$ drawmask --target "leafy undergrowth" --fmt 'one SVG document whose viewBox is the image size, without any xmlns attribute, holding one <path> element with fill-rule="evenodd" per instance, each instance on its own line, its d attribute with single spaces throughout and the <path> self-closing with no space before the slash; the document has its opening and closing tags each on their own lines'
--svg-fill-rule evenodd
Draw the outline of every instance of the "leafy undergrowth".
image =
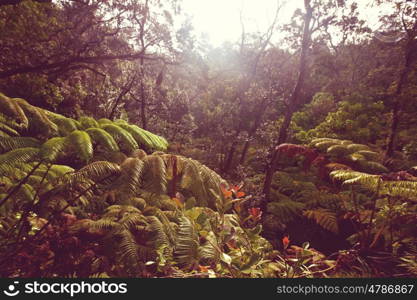
<svg viewBox="0 0 417 300">
<path fill-rule="evenodd" d="M 182 156 L 165 153 L 168 143 L 164 138 L 121 120 L 115 121 L 85 117 L 75 120 L 32 106 L 22 99 L 12 99 L 0 94 L 0 252 L 0 274 L 5 277 L 276 277 L 400 276 L 416 275 L 415 257 L 417 252 L 415 236 L 417 181 L 412 174 L 405 172 L 390 173 L 380 162 L 378 154 L 365 146 L 332 139 L 314 140 L 310 147 L 285 144 L 280 147 L 287 160 L 298 165 L 277 172 L 274 177 L 272 198 L 264 213 L 256 205 L 256 197 L 244 194 L 242 186 L 231 186 L 217 174 L 197 161 Z M 335 249 L 317 244 L 317 237 L 342 241 Z M 326 255 L 309 246 L 308 240 L 317 245 Z"/>
</svg>

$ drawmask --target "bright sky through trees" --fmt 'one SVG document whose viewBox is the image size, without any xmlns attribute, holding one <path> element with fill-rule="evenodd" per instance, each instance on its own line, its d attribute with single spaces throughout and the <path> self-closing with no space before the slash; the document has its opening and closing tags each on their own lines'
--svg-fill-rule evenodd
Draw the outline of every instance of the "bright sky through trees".
<svg viewBox="0 0 417 300">
<path fill-rule="evenodd" d="M 202 0 L 183 0 L 182 8 L 184 13 L 190 15 L 193 19 L 193 25 L 197 35 L 201 34 L 205 34 L 213 45 L 219 45 L 226 41 L 234 41 L 239 38 L 241 32 L 240 15 L 242 11 L 242 14 L 246 32 L 257 31 L 264 31 L 270 24 L 274 16 L 278 3 L 284 3 L 279 16 L 280 24 L 288 22 L 296 9 L 303 7 L 303 0 L 280 1 L 274 0 L 212 0 L 208 1 Z M 379 11 L 376 7 L 369 8 L 373 5 L 373 0 L 359 0 L 358 3 L 362 17 L 376 24 L 378 19 Z"/>
</svg>

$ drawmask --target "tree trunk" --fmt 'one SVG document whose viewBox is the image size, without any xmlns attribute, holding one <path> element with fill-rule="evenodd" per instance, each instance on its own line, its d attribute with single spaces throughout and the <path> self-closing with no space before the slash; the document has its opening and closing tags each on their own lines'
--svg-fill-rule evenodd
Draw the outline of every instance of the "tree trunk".
<svg viewBox="0 0 417 300">
<path fill-rule="evenodd" d="M 240 128 L 239 128 L 236 133 L 236 136 L 234 140 L 231 145 L 230 149 L 228 153 L 224 165 L 223 163 L 222 172 L 223 174 L 227 174 L 231 168 L 234 156 L 235 153 L 238 145 L 238 141 L 241 130 Z"/>
<path fill-rule="evenodd" d="M 416 55 L 413 52 L 417 50 L 415 38 L 415 34 L 411 34 L 413 35 L 409 36 L 405 51 L 406 51 L 404 65 L 399 77 L 397 87 L 392 97 L 395 101 L 391 112 L 392 116 L 390 129 L 385 156 L 386 160 L 392 157 L 394 153 L 397 134 L 398 132 L 398 126 L 400 121 L 403 104 L 402 96 L 403 88 L 407 80 L 408 75 L 412 65 L 413 59 L 413 54 Z"/>
<path fill-rule="evenodd" d="M 303 36 L 300 56 L 299 73 L 298 78 L 288 103 L 283 123 L 280 128 L 275 149 L 272 149 L 273 153 L 269 164 L 266 170 L 265 179 L 263 189 L 264 196 L 260 209 L 265 210 L 270 197 L 270 191 L 273 175 L 275 173 L 276 167 L 279 157 L 279 153 L 276 149 L 279 145 L 286 142 L 288 134 L 288 130 L 295 110 L 299 104 L 301 91 L 303 87 L 306 73 L 307 57 L 308 49 L 310 45 L 311 35 L 310 23 L 312 19 L 312 8 L 310 4 L 310 0 L 306 0 L 304 1 L 306 12 L 303 32 Z"/>
<path fill-rule="evenodd" d="M 141 98 L 141 118 L 142 128 L 146 130 L 147 128 L 147 122 L 146 111 L 146 107 L 147 103 L 146 102 L 146 98 L 144 90 L 145 90 L 144 85 L 142 79 L 141 82 L 140 90 Z"/>
<path fill-rule="evenodd" d="M 244 146 L 242 150 L 239 162 L 240 165 L 241 163 L 241 165 L 245 163 L 247 153 L 250 146 L 250 144 L 249 137 L 248 139 L 244 144 Z"/>
</svg>

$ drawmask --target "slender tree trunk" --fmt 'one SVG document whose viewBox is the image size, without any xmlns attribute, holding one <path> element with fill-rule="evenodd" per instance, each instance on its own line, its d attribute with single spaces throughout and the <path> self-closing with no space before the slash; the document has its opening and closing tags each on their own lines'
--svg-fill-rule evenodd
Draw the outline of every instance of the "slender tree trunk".
<svg viewBox="0 0 417 300">
<path fill-rule="evenodd" d="M 140 60 L 140 98 L 141 104 L 140 109 L 142 128 L 146 130 L 147 128 L 147 118 L 146 113 L 147 103 L 145 87 L 144 83 L 145 75 L 145 69 L 144 60 L 142 57 Z M 140 24 L 140 42 L 142 50 L 145 54 L 147 48 L 145 42 L 145 27 L 147 22 L 149 9 L 148 6 L 148 0 L 145 1 L 146 12 L 144 13 L 142 22 Z"/>
<path fill-rule="evenodd" d="M 233 160 L 236 150 L 238 146 L 238 141 L 241 130 L 240 128 L 239 128 L 236 133 L 234 140 L 231 145 L 230 150 L 229 149 L 224 165 L 223 163 L 222 172 L 224 174 L 228 173 L 232 165 Z"/>
<path fill-rule="evenodd" d="M 287 105 L 287 109 L 285 113 L 284 119 L 279 132 L 276 147 L 272 150 L 273 152 L 270 162 L 266 170 L 265 179 L 263 188 L 264 198 L 261 204 L 261 209 L 265 210 L 270 197 L 270 191 L 273 175 L 275 173 L 276 167 L 279 157 L 279 152 L 275 149 L 279 145 L 286 142 L 288 134 L 288 130 L 295 110 L 299 104 L 301 91 L 303 87 L 306 73 L 307 55 L 308 49 L 310 45 L 311 35 L 310 23 L 312 19 L 312 9 L 310 4 L 310 0 L 304 0 L 306 12 L 304 26 L 299 68 L 299 73 L 297 81 Z"/>
<path fill-rule="evenodd" d="M 250 146 L 250 142 L 249 138 L 251 137 L 248 137 L 248 139 L 244 144 L 241 154 L 239 162 L 240 165 L 244 164 L 244 161 L 245 163 L 247 153 Z"/>
<path fill-rule="evenodd" d="M 147 102 L 146 104 L 146 99 L 144 85 L 142 81 L 141 82 L 140 90 L 141 98 L 141 118 L 142 128 L 146 130 L 147 128 L 147 123 L 146 108 Z"/>
<path fill-rule="evenodd" d="M 256 133 L 262 120 L 264 114 L 268 105 L 269 99 L 271 99 L 271 93 L 270 96 L 263 99 L 260 109 L 256 115 L 256 118 L 248 134 L 248 139 L 244 144 L 241 154 L 239 162 L 240 164 L 244 164 L 248 150 L 250 146 L 250 140 Z"/>
<path fill-rule="evenodd" d="M 123 87 L 121 92 L 118 96 L 110 113 L 109 118 L 109 119 L 113 119 L 115 116 L 116 111 L 118 106 L 120 102 L 123 98 L 131 89 L 134 82 L 136 78 L 136 73 L 132 78 L 132 80 Z"/>
<path fill-rule="evenodd" d="M 395 101 L 391 112 L 392 116 L 390 129 L 385 156 L 386 160 L 392 157 L 394 153 L 395 149 L 396 139 L 398 131 L 398 126 L 401 118 L 401 114 L 403 107 L 402 92 L 412 65 L 413 57 L 416 53 L 412 53 L 417 50 L 415 38 L 415 33 L 414 35 L 409 36 L 405 51 L 405 59 L 403 68 L 400 74 L 396 90 L 392 96 Z"/>
</svg>

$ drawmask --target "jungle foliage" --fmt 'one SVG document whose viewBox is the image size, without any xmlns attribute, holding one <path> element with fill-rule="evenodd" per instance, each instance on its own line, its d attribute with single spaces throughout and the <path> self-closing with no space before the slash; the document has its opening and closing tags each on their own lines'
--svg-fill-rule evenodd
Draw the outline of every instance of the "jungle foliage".
<svg viewBox="0 0 417 300">
<path fill-rule="evenodd" d="M 378 20 L 364 20 L 362 1 L 304 0 L 288 22 L 281 21 L 283 1 L 277 1 L 270 24 L 260 32 L 251 32 L 243 11 L 240 19 L 242 32 L 238 39 L 214 47 L 205 36 L 198 37 L 179 0 L 107 0 L 47 1 L 24 0 L 0 2 L 0 276 L 7 277 L 167 277 L 185 278 L 246 277 L 417 277 L 417 2 L 404 0 L 372 0 L 367 9 L 379 11 Z"/>
</svg>

